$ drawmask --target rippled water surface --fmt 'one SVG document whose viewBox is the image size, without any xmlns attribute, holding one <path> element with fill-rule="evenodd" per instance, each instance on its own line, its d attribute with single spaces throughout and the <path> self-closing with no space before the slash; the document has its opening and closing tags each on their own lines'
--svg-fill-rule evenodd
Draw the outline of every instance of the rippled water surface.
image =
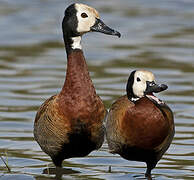
<svg viewBox="0 0 194 180">
<path fill-rule="evenodd" d="M 162 1 L 150 0 L 118 0 L 100 1 L 89 0 L 84 2 L 98 9 L 104 22 L 122 33 L 122 39 L 97 33 L 90 33 L 84 36 L 82 43 L 92 79 L 99 94 L 108 109 L 114 100 L 125 93 L 125 87 L 128 76 L 132 70 L 142 68 L 153 71 L 158 82 L 169 84 L 169 90 L 162 93 L 158 96 L 167 102 L 174 112 L 176 128 L 176 134 L 172 144 L 167 152 L 159 162 L 153 173 L 154 179 L 194 179 L 194 60 L 194 0 L 166 0 Z M 31 1 L 21 0 L 0 0 L 0 7 L 0 153 L 11 168 L 10 174 L 0 159 L 0 179 L 17 179 L 21 180 L 34 179 L 40 180 L 53 179 L 52 170 L 53 165 L 50 158 L 39 148 L 38 144 L 34 141 L 32 131 L 35 114 L 38 108 L 44 100 L 60 91 L 64 81 L 66 66 L 66 56 L 63 44 L 61 26 L 64 10 L 73 1 L 65 0 L 35 0 Z M 118 156 L 108 153 L 106 141 L 100 151 L 95 151 L 85 158 L 76 158 L 63 161 L 66 172 L 62 179 L 117 179 L 121 180 L 130 179 L 144 179 L 145 164 L 140 162 L 127 161 Z M 108 167 L 112 165 L 112 173 L 108 172 Z M 49 166 L 50 173 L 46 173 Z"/>
</svg>

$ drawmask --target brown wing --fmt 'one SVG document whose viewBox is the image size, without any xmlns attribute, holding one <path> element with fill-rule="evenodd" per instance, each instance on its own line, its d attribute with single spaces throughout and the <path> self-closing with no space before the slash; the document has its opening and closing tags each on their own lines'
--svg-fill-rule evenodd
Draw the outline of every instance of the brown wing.
<svg viewBox="0 0 194 180">
<path fill-rule="evenodd" d="M 55 95 L 45 101 L 40 107 L 37 113 L 34 124 L 34 135 L 35 139 L 38 143 L 44 152 L 45 152 L 51 156 L 60 149 L 63 143 L 62 142 L 68 141 L 68 140 L 65 135 L 68 130 L 69 125 L 64 123 L 64 119 L 63 122 L 60 120 L 65 118 L 61 116 L 58 111 L 56 100 L 57 99 L 57 95 Z"/>
<path fill-rule="evenodd" d="M 35 124 L 39 122 L 37 121 L 42 117 L 40 116 L 44 115 L 44 111 L 45 113 L 49 105 L 53 103 L 53 102 L 56 97 L 56 95 L 54 95 L 52 96 L 43 103 L 39 108 L 36 115 L 35 120 Z"/>
<path fill-rule="evenodd" d="M 128 109 L 134 106 L 134 105 L 135 104 L 128 100 L 127 95 L 120 97 L 117 101 L 113 103 L 109 111 L 106 124 L 106 135 L 109 147 L 111 153 L 118 153 L 118 152 L 120 149 L 120 144 L 125 144 L 125 139 L 123 138 L 122 129 L 120 129 L 122 125 L 122 120 L 124 117 Z"/>
</svg>

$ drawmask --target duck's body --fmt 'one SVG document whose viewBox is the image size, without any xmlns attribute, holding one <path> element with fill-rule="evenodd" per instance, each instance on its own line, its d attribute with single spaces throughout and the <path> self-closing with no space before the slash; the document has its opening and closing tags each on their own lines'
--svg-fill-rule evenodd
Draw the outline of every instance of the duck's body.
<svg viewBox="0 0 194 180">
<path fill-rule="evenodd" d="M 92 8 L 82 4 L 73 4 L 67 8 L 63 22 L 63 32 L 67 55 L 67 66 L 66 79 L 63 87 L 60 93 L 51 97 L 42 104 L 37 113 L 34 124 L 34 136 L 42 150 L 50 156 L 57 167 L 61 167 L 64 159 L 75 157 L 82 157 L 87 155 L 92 151 L 101 147 L 104 140 L 104 130 L 103 121 L 105 117 L 106 111 L 102 101 L 96 92 L 91 80 L 81 46 L 81 35 L 93 28 L 98 25 L 95 21 L 95 17 L 98 18 L 97 12 Z M 110 29 L 105 33 L 113 34 L 116 32 Z M 90 28 L 88 29 L 85 32 L 84 28 Z M 90 19 L 92 19 L 92 26 L 90 20 Z M 88 23 L 83 27 L 86 22 Z M 87 22 L 87 17 L 89 22 Z"/>
<path fill-rule="evenodd" d="M 129 94 L 119 98 L 116 102 L 114 102 L 109 112 L 106 126 L 107 132 L 107 139 L 110 151 L 110 152 L 119 154 L 119 155 L 128 160 L 130 160 L 146 162 L 147 166 L 147 170 L 146 175 L 151 176 L 151 170 L 153 169 L 171 144 L 174 134 L 174 125 L 173 114 L 170 108 L 163 102 L 152 95 L 144 96 L 137 98 L 134 102 L 133 97 L 129 98 Z"/>
<path fill-rule="evenodd" d="M 67 77 L 62 91 L 58 94 L 50 98 L 42 105 L 37 113 L 34 126 L 34 132 L 35 138 L 44 152 L 45 152 L 51 157 L 53 161 L 56 166 L 61 166 L 62 160 L 73 157 L 80 157 L 88 155 L 92 151 L 96 149 L 100 148 L 104 140 L 104 132 L 103 119 L 104 119 L 106 110 L 100 98 L 96 93 L 88 72 L 83 53 L 79 50 L 74 51 L 69 55 L 68 62 Z"/>
<path fill-rule="evenodd" d="M 136 102 L 129 101 L 126 95 L 119 98 L 112 106 L 109 112 L 107 124 L 107 138 L 109 145 L 110 152 L 120 154 L 124 158 L 128 160 L 141 161 L 146 162 L 147 164 L 151 163 L 154 168 L 156 164 L 160 159 L 164 153 L 168 148 L 172 140 L 174 135 L 173 116 L 172 112 L 166 104 L 163 104 L 159 106 L 146 97 L 142 98 Z"/>
</svg>

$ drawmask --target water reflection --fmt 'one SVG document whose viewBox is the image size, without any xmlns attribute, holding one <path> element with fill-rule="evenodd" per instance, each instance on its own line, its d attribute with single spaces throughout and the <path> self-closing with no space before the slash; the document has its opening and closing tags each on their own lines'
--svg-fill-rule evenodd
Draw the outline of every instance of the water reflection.
<svg viewBox="0 0 194 180">
<path fill-rule="evenodd" d="M 194 179 L 194 166 L 193 162 L 194 154 L 194 98 L 193 83 L 194 71 L 193 51 L 194 43 L 194 1 L 156 1 L 152 0 L 144 1 L 140 0 L 130 1 L 126 0 L 116 1 L 110 0 L 108 1 L 87 1 L 88 4 L 98 9 L 104 22 L 122 32 L 123 36 L 119 39 L 95 33 L 83 36 L 83 46 L 92 79 L 99 94 L 108 109 L 114 100 L 125 93 L 125 87 L 128 76 L 132 70 L 142 68 L 152 71 L 156 76 L 159 82 L 164 82 L 169 85 L 169 90 L 158 96 L 168 103 L 175 115 L 176 135 L 170 148 L 153 171 L 154 179 Z M 0 179 L 54 179 L 54 175 L 43 174 L 47 167 L 52 168 L 52 164 L 50 158 L 42 152 L 38 145 L 34 142 L 32 131 L 34 117 L 37 109 L 43 101 L 60 90 L 64 82 L 66 66 L 66 56 L 63 45 L 61 27 L 61 21 L 65 7 L 73 1 L 49 0 L 20 1 L 8 0 L 1 0 L 0 5 L 0 129 L 0 153 L 4 158 L 8 157 L 8 164 L 12 171 L 11 175 L 0 160 Z M 64 168 L 81 173 L 64 174 L 61 179 L 144 179 L 145 163 L 126 161 L 118 156 L 108 153 L 106 141 L 99 151 L 92 152 L 88 157 L 64 160 Z M 111 173 L 107 172 L 111 165 Z"/>
</svg>

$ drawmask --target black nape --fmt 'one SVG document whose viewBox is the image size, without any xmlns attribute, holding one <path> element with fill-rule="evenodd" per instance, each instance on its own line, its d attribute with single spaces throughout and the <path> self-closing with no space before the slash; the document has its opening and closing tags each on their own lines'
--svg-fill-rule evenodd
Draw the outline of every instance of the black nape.
<svg viewBox="0 0 194 180">
<path fill-rule="evenodd" d="M 63 37 L 64 41 L 67 54 L 68 55 L 72 50 L 71 46 L 73 42 L 72 39 L 72 37 L 80 36 L 81 35 L 77 32 L 78 22 L 76 14 L 77 14 L 77 11 L 75 7 L 75 4 L 70 5 L 67 9 L 66 9 L 64 18 L 63 19 L 62 23 Z"/>
<path fill-rule="evenodd" d="M 133 92 L 132 85 L 133 87 L 134 79 L 134 75 L 136 71 L 136 70 L 132 72 L 129 77 L 128 80 L 126 88 L 127 96 L 130 101 L 132 98 L 137 98 Z"/>
</svg>

